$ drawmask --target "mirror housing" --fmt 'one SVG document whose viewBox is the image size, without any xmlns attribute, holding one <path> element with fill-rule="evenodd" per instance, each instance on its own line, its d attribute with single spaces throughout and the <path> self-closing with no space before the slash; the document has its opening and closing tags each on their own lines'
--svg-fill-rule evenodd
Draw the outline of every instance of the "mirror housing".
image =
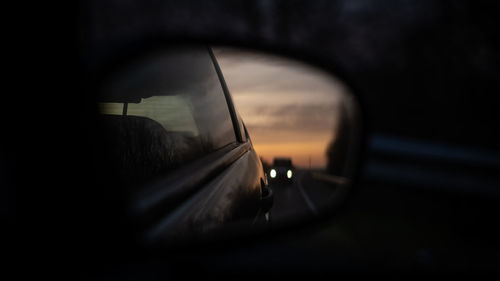
<svg viewBox="0 0 500 281">
<path fill-rule="evenodd" d="M 154 245 L 186 242 L 206 237 L 228 236 L 220 233 L 230 233 L 235 237 L 241 237 L 242 233 L 259 233 L 315 220 L 339 206 L 350 189 L 358 157 L 360 125 L 356 100 L 343 83 L 321 70 L 300 62 L 269 54 L 216 46 L 215 52 L 195 46 L 177 48 L 155 49 L 126 62 L 103 78 L 97 101 L 112 101 L 109 105 L 100 107 L 102 135 L 108 141 L 100 157 L 110 160 L 104 168 L 114 170 L 109 181 L 115 181 L 125 188 L 128 197 L 126 201 L 142 243 Z M 140 99 L 140 103 L 128 104 L 128 110 L 113 110 L 113 103 Z"/>
</svg>

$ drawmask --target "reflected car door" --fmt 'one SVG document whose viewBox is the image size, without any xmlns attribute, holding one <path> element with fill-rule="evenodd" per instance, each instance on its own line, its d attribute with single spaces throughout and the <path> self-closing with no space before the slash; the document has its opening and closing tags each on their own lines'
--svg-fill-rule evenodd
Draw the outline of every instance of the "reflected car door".
<svg viewBox="0 0 500 281">
<path fill-rule="evenodd" d="M 100 105 L 101 114 L 105 117 L 105 133 L 110 139 L 111 151 L 115 151 L 114 164 L 122 172 L 119 176 L 121 181 L 134 186 L 130 195 L 130 204 L 133 215 L 138 223 L 140 235 L 148 242 L 156 242 L 168 238 L 202 234 L 236 222 L 255 223 L 270 207 L 269 200 L 263 204 L 263 189 L 268 196 L 265 178 L 261 163 L 251 143 L 242 133 L 242 121 L 238 115 L 217 63 L 209 49 L 184 49 L 177 54 L 170 50 L 166 53 L 159 52 L 135 63 L 116 75 L 105 88 L 105 94 Z M 187 66 L 184 74 L 181 66 Z M 192 70 L 194 64 L 198 69 Z"/>
</svg>

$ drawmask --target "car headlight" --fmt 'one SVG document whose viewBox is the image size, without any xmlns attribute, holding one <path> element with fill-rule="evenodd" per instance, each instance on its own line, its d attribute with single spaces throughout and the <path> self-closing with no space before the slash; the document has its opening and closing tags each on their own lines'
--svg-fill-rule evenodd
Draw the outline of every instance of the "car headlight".
<svg viewBox="0 0 500 281">
<path fill-rule="evenodd" d="M 293 171 L 289 170 L 287 172 L 287 178 L 290 178 L 288 179 L 292 178 L 292 172 Z"/>
<path fill-rule="evenodd" d="M 276 170 L 275 169 L 271 169 L 270 174 L 271 178 L 275 178 L 277 174 Z"/>
</svg>

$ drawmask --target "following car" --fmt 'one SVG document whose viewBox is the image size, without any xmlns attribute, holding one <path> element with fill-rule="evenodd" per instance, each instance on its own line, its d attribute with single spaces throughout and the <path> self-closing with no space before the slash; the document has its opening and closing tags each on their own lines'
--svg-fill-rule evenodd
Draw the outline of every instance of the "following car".
<svg viewBox="0 0 500 281">
<path fill-rule="evenodd" d="M 273 163 L 269 172 L 270 180 L 272 182 L 291 184 L 293 183 L 295 169 L 294 169 L 291 158 L 282 157 L 280 158 L 274 158 Z"/>
</svg>

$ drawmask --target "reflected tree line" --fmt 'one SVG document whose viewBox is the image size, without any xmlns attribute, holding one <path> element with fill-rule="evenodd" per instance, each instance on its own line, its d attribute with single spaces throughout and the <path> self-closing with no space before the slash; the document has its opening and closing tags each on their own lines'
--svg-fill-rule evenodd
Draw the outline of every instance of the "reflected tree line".
<svg viewBox="0 0 500 281">
<path fill-rule="evenodd" d="M 352 126 L 349 121 L 346 108 L 344 104 L 342 104 L 338 107 L 340 111 L 338 115 L 339 120 L 336 134 L 334 139 L 330 143 L 326 149 L 327 163 L 326 169 L 328 173 L 335 175 L 342 176 L 345 174 L 345 170 L 347 159 L 350 135 L 351 135 L 350 128 L 351 130 Z"/>
</svg>

